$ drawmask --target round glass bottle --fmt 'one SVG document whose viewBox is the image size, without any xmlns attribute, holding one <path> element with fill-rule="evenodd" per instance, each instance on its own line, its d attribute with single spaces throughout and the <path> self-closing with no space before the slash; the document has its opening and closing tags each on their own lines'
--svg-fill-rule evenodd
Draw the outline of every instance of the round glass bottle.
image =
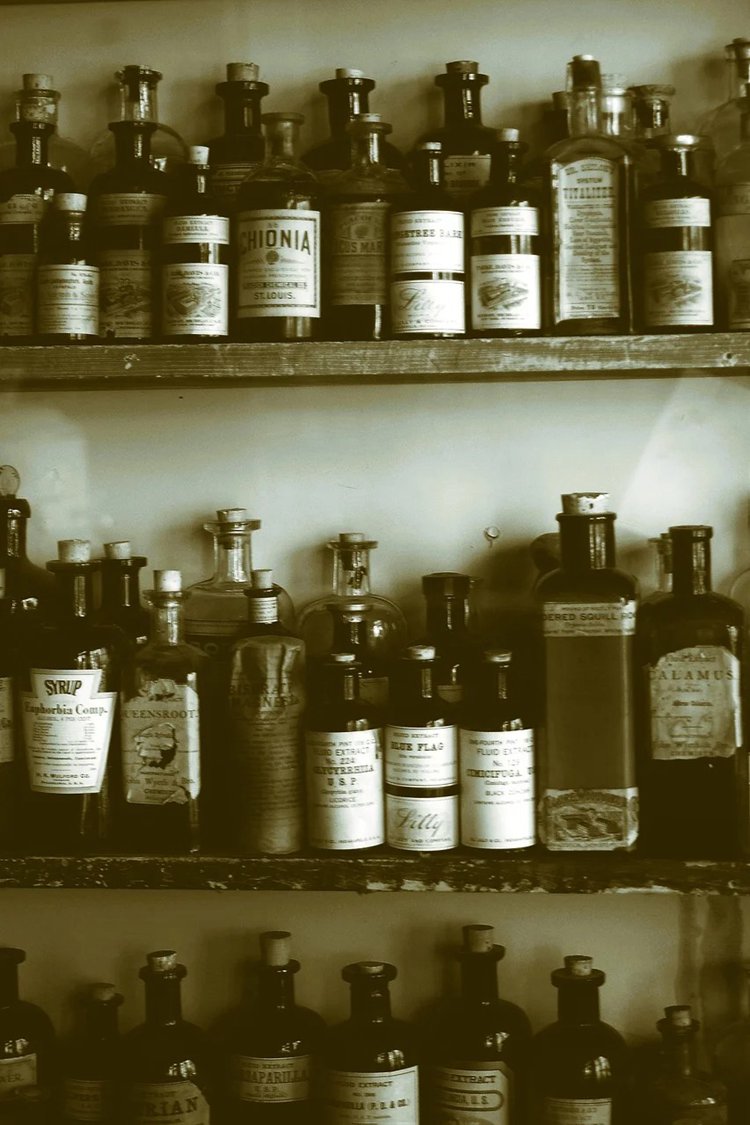
<svg viewBox="0 0 750 1125">
<path fill-rule="evenodd" d="M 327 140 L 312 147 L 302 157 L 304 163 L 314 170 L 320 181 L 324 184 L 339 172 L 349 168 L 351 161 L 351 141 L 346 129 L 355 119 L 369 112 L 369 94 L 376 86 L 375 80 L 366 77 L 361 69 L 341 67 L 336 69 L 334 78 L 320 82 L 318 89 L 327 97 L 331 136 Z M 404 167 L 404 157 L 389 141 L 384 141 L 382 148 L 382 159 L 388 168 L 401 171 Z"/>
</svg>

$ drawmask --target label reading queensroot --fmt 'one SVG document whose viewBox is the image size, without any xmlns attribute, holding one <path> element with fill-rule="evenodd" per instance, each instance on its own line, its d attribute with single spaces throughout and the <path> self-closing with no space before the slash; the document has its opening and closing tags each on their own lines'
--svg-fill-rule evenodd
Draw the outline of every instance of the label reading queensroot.
<svg viewBox="0 0 750 1125">
<path fill-rule="evenodd" d="M 16 1089 L 37 1085 L 37 1057 L 34 1052 L 20 1057 L 8 1059 L 0 1059 L 0 1100 Z"/>
<path fill-rule="evenodd" d="M 187 1080 L 169 1083 L 144 1083 L 131 1085 L 127 1090 L 124 1099 L 125 1119 L 133 1125 L 210 1125 L 210 1107 L 201 1089 Z"/>
<path fill-rule="evenodd" d="M 543 1104 L 543 1125 L 611 1125 L 612 1119 L 612 1104 L 611 1099 L 575 1099 L 545 1098 Z"/>
<path fill-rule="evenodd" d="M 320 212 L 290 209 L 241 211 L 237 223 L 237 239 L 238 261 L 237 269 L 238 303 L 238 318 L 285 316 L 318 318 L 320 314 Z"/>
<path fill-rule="evenodd" d="M 357 1072 L 329 1071 L 326 1076 L 324 1102 L 326 1125 L 419 1125 L 418 1075 L 417 1066 L 398 1071 L 384 1072 Z"/>
<path fill-rule="evenodd" d="M 350 849 L 370 847 L 384 842 L 383 769 L 382 732 L 376 729 L 350 732 L 325 732 L 309 731 L 305 734 L 307 775 L 308 843 L 313 847 L 327 849 Z"/>
<path fill-rule="evenodd" d="M 147 681 L 141 688 L 139 695 L 122 703 L 121 714 L 121 729 L 123 776 L 127 803 L 145 805 L 183 804 L 198 797 L 200 790 L 200 760 L 199 701 L 197 693 L 191 685 L 178 684 L 168 678 Z"/>
<path fill-rule="evenodd" d="M 503 1063 L 463 1062 L 460 1067 L 435 1067 L 432 1071 L 433 1108 L 435 1115 L 433 1125 L 508 1125 L 511 1119 L 512 1075 Z"/>
<path fill-rule="evenodd" d="M 300 1056 L 281 1058 L 263 1058 L 235 1055 L 230 1058 L 230 1078 L 232 1093 L 241 1101 L 264 1104 L 304 1102 L 310 1099 L 312 1083 L 312 1056 Z"/>
<path fill-rule="evenodd" d="M 663 760 L 731 757 L 742 744 L 740 688 L 740 665 L 737 657 L 720 646 L 696 646 L 669 653 L 661 657 L 649 673 L 651 729 L 651 758 Z"/>
</svg>

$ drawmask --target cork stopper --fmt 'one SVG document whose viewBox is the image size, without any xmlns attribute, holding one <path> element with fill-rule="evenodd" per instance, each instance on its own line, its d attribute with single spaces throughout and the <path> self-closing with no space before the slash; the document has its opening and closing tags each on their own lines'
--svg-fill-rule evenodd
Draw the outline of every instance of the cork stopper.
<svg viewBox="0 0 750 1125">
<path fill-rule="evenodd" d="M 503 649 L 489 649 L 483 651 L 483 658 L 486 663 L 501 664 L 506 666 L 510 665 L 512 658 L 512 651 Z"/>
<path fill-rule="evenodd" d="M 610 497 L 608 493 L 600 492 L 586 492 L 582 493 L 563 494 L 561 500 L 563 513 L 567 515 L 576 515 L 605 513 L 609 512 L 609 505 Z"/>
<path fill-rule="evenodd" d="M 601 75 L 601 84 L 603 92 L 612 95 L 623 95 L 628 91 L 627 82 L 625 76 L 620 73 L 605 73 Z"/>
<path fill-rule="evenodd" d="M 202 166 L 207 166 L 209 162 L 209 150 L 208 146 L 190 146 L 188 159 L 190 164 Z"/>
<path fill-rule="evenodd" d="M 466 952 L 480 954 L 491 952 L 494 947 L 494 927 L 487 925 L 478 925 L 467 925 L 463 927 L 463 947 Z"/>
<path fill-rule="evenodd" d="M 234 81 L 257 82 L 259 79 L 259 65 L 252 63 L 241 63 L 235 62 L 226 65 L 226 77 L 227 81 Z"/>
<path fill-rule="evenodd" d="M 416 661 L 426 661 L 435 660 L 436 652 L 435 646 L 429 645 L 416 644 L 405 647 L 403 658 L 407 660 Z"/>
<path fill-rule="evenodd" d="M 226 509 L 218 509 L 216 513 L 217 519 L 221 522 L 231 522 L 233 523 L 245 521 L 248 517 L 247 509 L 243 508 L 228 508 Z"/>
<path fill-rule="evenodd" d="M 395 965 L 380 961 L 361 961 L 345 966 L 342 971 L 343 979 L 354 984 L 367 985 L 374 982 L 386 982 L 394 980 L 398 974 Z"/>
<path fill-rule="evenodd" d="M 564 957 L 564 965 L 567 972 L 570 976 L 588 978 L 592 976 L 593 968 L 593 960 L 590 956 L 573 955 Z"/>
<path fill-rule="evenodd" d="M 156 973 L 163 973 L 172 971 L 178 968 L 177 955 L 176 951 L 170 950 L 160 950 L 149 953 L 146 957 L 148 969 Z"/>
<path fill-rule="evenodd" d="M 6 496 L 15 497 L 20 486 L 20 477 L 17 471 L 13 466 L 3 464 L 0 468 L 0 496 Z"/>
<path fill-rule="evenodd" d="M 471 576 L 455 572 L 435 572 L 422 577 L 422 589 L 426 597 L 434 597 L 443 598 L 447 597 L 466 598 L 470 595 L 472 583 Z"/>
<path fill-rule="evenodd" d="M 251 570 L 251 579 L 253 588 L 257 590 L 264 590 L 273 591 L 272 570 L 268 569 Z"/>
<path fill-rule="evenodd" d="M 514 143 L 518 143 L 520 139 L 520 130 L 516 128 L 501 128 L 497 130 L 497 138 L 499 142 Z"/>
<path fill-rule="evenodd" d="M 182 591 L 182 578 L 181 571 L 177 570 L 154 570 L 154 591 L 157 593 L 178 593 Z"/>
<path fill-rule="evenodd" d="M 132 557 L 131 541 L 116 541 L 104 544 L 105 558 L 119 560 L 130 560 Z"/>
<path fill-rule="evenodd" d="M 568 77 L 567 84 L 568 90 L 575 89 L 599 89 L 601 85 L 600 67 L 599 63 L 592 55 L 576 55 L 568 64 Z"/>
<path fill-rule="evenodd" d="M 738 37 L 730 43 L 726 45 L 725 49 L 727 58 L 739 60 L 750 58 L 750 39 Z"/>
<path fill-rule="evenodd" d="M 51 75 L 39 73 L 26 73 L 22 75 L 22 89 L 28 91 L 35 91 L 39 90 L 46 91 L 54 91 L 54 82 Z"/>
<path fill-rule="evenodd" d="M 693 1023 L 691 1010 L 690 1006 L 684 1005 L 672 1005 L 664 1008 L 667 1025 L 673 1029 L 678 1030 L 692 1029 Z"/>
<path fill-rule="evenodd" d="M 360 532 L 346 532 L 339 534 L 338 541 L 340 544 L 345 545 L 360 544 L 366 541 L 366 537 L 364 533 Z"/>
<path fill-rule="evenodd" d="M 453 74 L 472 74 L 477 73 L 479 69 L 479 65 L 477 61 L 465 60 L 457 60 L 445 63 L 446 73 Z"/>
<path fill-rule="evenodd" d="M 420 141 L 415 146 L 415 151 L 442 153 L 443 146 L 441 141 Z"/>
<path fill-rule="evenodd" d="M 58 560 L 67 563 L 86 563 L 91 561 L 91 544 L 89 540 L 77 539 L 70 539 L 68 540 L 60 540 L 57 545 L 58 551 Z"/>
<path fill-rule="evenodd" d="M 360 79 L 365 77 L 365 73 L 363 70 L 356 68 L 349 68 L 344 67 L 335 69 L 335 79 L 344 79 L 351 78 Z"/>
<path fill-rule="evenodd" d="M 50 205 L 60 211 L 79 212 L 86 211 L 87 203 L 87 196 L 82 193 L 64 193 L 56 193 L 52 198 Z"/>
<path fill-rule="evenodd" d="M 286 931 L 269 931 L 260 934 L 261 959 L 264 965 L 271 967 L 282 967 L 288 965 L 291 958 L 291 934 Z"/>
</svg>

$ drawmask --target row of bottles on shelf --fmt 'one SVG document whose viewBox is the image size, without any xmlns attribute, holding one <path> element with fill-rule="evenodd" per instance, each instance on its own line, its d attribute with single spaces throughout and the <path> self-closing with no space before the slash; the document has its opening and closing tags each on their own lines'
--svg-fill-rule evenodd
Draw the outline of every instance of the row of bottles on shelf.
<svg viewBox="0 0 750 1125">
<path fill-rule="evenodd" d="M 62 541 L 61 558 L 48 564 L 58 586 L 53 600 L 46 576 L 24 558 L 26 502 L 6 494 L 2 649 L 4 846 L 39 852 L 94 851 L 113 844 L 137 852 L 171 853 L 216 848 L 247 854 L 294 854 L 306 847 L 341 853 L 386 844 L 410 852 L 446 851 L 460 844 L 497 853 L 531 848 L 537 840 L 553 852 L 632 850 L 639 840 L 646 854 L 718 859 L 748 852 L 748 766 L 742 718 L 744 613 L 739 603 L 711 591 L 709 526 L 676 526 L 660 540 L 669 586 L 638 602 L 637 581 L 615 567 L 614 521 L 606 493 L 564 495 L 557 558 L 547 559 L 535 590 L 536 610 L 505 621 L 490 641 L 470 627 L 471 576 L 451 572 L 424 576 L 428 626 L 419 644 L 409 646 L 403 613 L 369 588 L 369 552 L 376 544 L 357 532 L 330 542 L 335 559 L 333 592 L 304 608 L 295 623 L 291 602 L 266 571 L 250 571 L 252 521 L 244 509 L 224 509 L 208 527 L 215 536 L 217 574 L 183 594 L 179 571 L 156 571 L 150 630 L 139 602 L 138 571 L 147 561 L 115 543 L 101 563 L 92 560 L 88 541 Z M 93 577 L 102 569 L 102 609 L 92 605 Z M 25 610 L 40 595 L 48 603 L 43 617 Z M 5 466 L 6 487 L 14 491 L 18 475 Z"/>
<path fill-rule="evenodd" d="M 301 965 L 291 957 L 290 933 L 276 930 L 260 934 L 261 960 L 256 967 L 253 993 L 205 1032 L 181 1017 L 180 984 L 187 972 L 172 950 L 151 952 L 140 975 L 146 986 L 146 1020 L 125 1035 L 118 1033 L 118 1009 L 123 999 L 112 984 L 93 984 L 81 995 L 81 1030 L 58 1044 L 49 1018 L 37 1005 L 19 999 L 17 966 L 26 957 L 22 950 L 0 947 L 0 1120 L 6 1125 L 99 1122 L 103 1125 L 208 1125 L 211 1120 L 222 1125 L 477 1125 L 567 1125 L 571 1122 L 623 1125 L 638 1116 L 650 1125 L 671 1125 L 688 1120 L 711 1125 L 744 1125 L 750 1106 L 750 1025 L 742 1022 L 727 1029 L 714 1047 L 711 1071 L 701 1069 L 698 1058 L 698 1024 L 687 1005 L 669 1005 L 657 1025 L 663 1044 L 635 1055 L 618 1031 L 600 1019 L 599 990 L 606 978 L 588 956 L 568 956 L 550 978 L 558 993 L 558 1020 L 534 1034 L 524 1010 L 499 996 L 497 967 L 505 952 L 488 925 L 467 925 L 455 955 L 460 964 L 461 993 L 429 1004 L 413 1024 L 392 1016 L 389 986 L 398 974 L 393 964 L 371 960 L 348 964 L 341 973 L 351 987 L 351 1015 L 346 1021 L 327 1028 L 319 1014 L 295 1003 L 294 977 Z"/>
<path fill-rule="evenodd" d="M 446 96 L 446 126 L 418 144 L 408 163 L 385 141 L 391 127 L 366 109 L 372 79 L 345 69 L 320 87 L 331 96 L 331 116 L 345 133 L 346 157 L 333 141 L 297 159 L 299 113 L 264 114 L 265 144 L 260 131 L 260 101 L 267 89 L 253 64 L 232 64 L 220 89 L 228 104 L 226 136 L 204 148 L 191 148 L 188 162 L 171 174 L 154 165 L 151 145 L 159 130 L 155 121 L 134 110 L 134 91 L 148 68 L 124 68 L 123 119 L 110 124 L 115 162 L 92 179 L 88 203 L 65 171 L 49 167 L 46 145 L 55 130 L 56 94 L 47 75 L 26 75 L 15 122 L 17 165 L 0 173 L 0 337 L 9 342 L 70 341 L 365 339 L 476 336 L 660 332 L 750 328 L 745 267 L 750 239 L 750 100 L 733 96 L 729 105 L 742 123 L 736 144 L 720 163 L 711 189 L 711 138 L 669 132 L 669 86 L 635 87 L 639 132 L 629 132 L 627 87 L 603 88 L 597 61 L 583 54 L 570 62 L 561 134 L 540 159 L 521 165 L 526 146 L 516 129 L 493 130 L 481 124 L 478 93 L 487 80 L 475 62 L 453 61 L 437 79 Z M 750 41 L 735 40 L 731 46 L 736 82 L 744 88 L 750 63 Z"/>
</svg>

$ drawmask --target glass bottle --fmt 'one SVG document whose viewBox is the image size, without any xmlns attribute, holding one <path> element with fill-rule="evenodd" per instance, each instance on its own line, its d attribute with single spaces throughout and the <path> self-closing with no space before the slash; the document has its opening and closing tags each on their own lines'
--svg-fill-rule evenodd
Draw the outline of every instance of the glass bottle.
<svg viewBox="0 0 750 1125">
<path fill-rule="evenodd" d="M 637 627 L 641 630 L 652 606 L 671 593 L 672 589 L 672 547 L 670 534 L 666 532 L 659 536 L 649 538 L 648 542 L 653 554 L 653 571 L 655 586 L 647 596 L 641 598 L 638 608 L 637 617 Z"/>
<path fill-rule="evenodd" d="M 726 1086 L 728 1094 L 728 1125 L 740 1125 L 747 1120 L 750 1107 L 750 1019 L 746 1016 L 728 1026 L 717 1038 L 713 1051 L 713 1071 Z M 743 1011 L 747 1011 L 748 976 L 750 972 L 750 966 L 746 962 L 743 966 L 744 985 L 742 1001 Z"/>
<path fill-rule="evenodd" d="M 470 297 L 472 335 L 484 337 L 534 335 L 541 330 L 541 290 L 539 200 L 534 190 L 523 181 L 520 164 L 528 146 L 520 141 L 518 129 L 500 129 L 498 133 L 497 151 L 493 160 L 490 182 L 468 201 Z"/>
<path fill-rule="evenodd" d="M 55 1034 L 50 1019 L 44 1011 L 33 1003 L 19 998 L 18 966 L 26 960 L 25 950 L 0 946 L 0 1100 L 31 1087 L 40 1087 L 48 1093 L 56 1087 L 58 1072 L 58 1056 Z"/>
<path fill-rule="evenodd" d="M 146 1021 L 126 1034 L 122 1041 L 120 1120 L 124 1125 L 144 1125 L 154 1117 L 154 1106 L 163 1125 L 178 1125 L 190 1121 L 207 1123 L 217 1099 L 217 1061 L 214 1046 L 203 1031 L 182 1017 L 180 985 L 186 974 L 185 966 L 178 963 L 176 953 L 169 949 L 147 954 L 147 963 L 138 974 L 145 984 L 146 1000 Z"/>
<path fill-rule="evenodd" d="M 0 468 L 0 566 L 4 571 L 3 596 L 10 600 L 11 614 L 28 615 L 29 622 L 38 613 L 45 614 L 52 608 L 57 588 L 53 575 L 47 570 L 32 563 L 26 554 L 27 523 L 31 516 L 31 510 L 28 500 L 16 496 L 20 485 L 20 476 L 14 467 L 3 464 Z"/>
<path fill-rule="evenodd" d="M 644 188 L 639 201 L 640 256 L 642 304 L 640 310 L 641 327 L 648 333 L 709 331 L 714 325 L 713 292 L 713 251 L 711 201 L 710 192 L 698 183 L 694 171 L 694 155 L 703 146 L 703 137 L 687 134 L 667 134 L 656 140 L 661 160 L 661 174 Z"/>
<path fill-rule="evenodd" d="M 601 82 L 598 62 L 588 55 L 580 55 L 568 63 L 569 137 L 548 150 L 547 197 L 551 226 L 551 247 L 549 316 L 551 332 L 563 335 L 625 334 L 631 329 L 630 220 L 632 209 L 632 159 L 620 142 L 602 133 L 600 112 Z"/>
<path fill-rule="evenodd" d="M 20 702 L 21 710 L 21 734 L 28 774 L 23 802 L 26 844 L 39 855 L 97 850 L 110 841 L 112 822 L 111 778 L 117 753 L 116 722 L 121 670 L 131 645 L 119 628 L 97 624 L 92 605 L 93 578 L 99 564 L 91 558 L 91 546 L 88 540 L 63 540 L 58 543 L 58 559 L 47 564 L 58 582 L 58 601 L 49 622 L 30 629 L 23 641 Z"/>
<path fill-rule="evenodd" d="M 478 656 L 477 643 L 470 630 L 470 601 L 473 579 L 467 575 L 450 572 L 437 572 L 422 577 L 422 586 L 426 607 L 426 622 L 425 643 L 435 646 L 436 654 L 435 685 L 438 696 L 451 703 L 460 703 L 463 697 L 463 687 L 471 675 Z"/>
<path fill-rule="evenodd" d="M 674 86 L 666 84 L 648 84 L 629 87 L 633 109 L 633 147 L 640 153 L 639 181 L 641 185 L 648 183 L 660 174 L 661 160 L 656 142 L 659 137 L 674 132 L 670 127 L 670 103 L 676 92 Z"/>
<path fill-rule="evenodd" d="M 229 303 L 229 220 L 222 204 L 208 190 L 209 168 L 207 147 L 191 146 L 187 163 L 175 173 L 174 195 L 166 206 L 162 227 L 161 268 L 161 333 L 163 338 L 175 342 L 227 339 L 228 331 Z"/>
<path fill-rule="evenodd" d="M 411 645 L 394 666 L 385 731 L 384 771 L 385 776 L 386 843 L 401 850 L 425 852 L 450 850 L 459 843 L 458 752 L 456 707 L 439 696 L 436 684 L 436 651 L 431 645 Z"/>
<path fill-rule="evenodd" d="M 85 1122 L 97 1122 L 101 1125 L 116 1125 L 118 1118 L 119 1071 L 121 1043 L 118 1027 L 118 1009 L 124 1000 L 112 983 L 97 983 L 89 985 L 82 997 L 82 1023 L 77 1033 L 63 1045 L 62 1056 L 61 1116 L 64 1125 L 78 1125 Z"/>
<path fill-rule="evenodd" d="M 489 81 L 488 76 L 479 72 L 477 61 L 458 60 L 444 64 L 446 73 L 435 76 L 434 83 L 443 90 L 445 123 L 443 127 L 426 134 L 421 140 L 441 142 L 444 156 L 444 182 L 446 191 L 454 201 L 463 202 L 473 193 L 486 186 L 489 181 L 491 162 L 496 152 L 496 132 L 481 123 L 481 90 Z"/>
<path fill-rule="evenodd" d="M 315 175 L 297 159 L 298 135 L 305 117 L 296 113 L 263 114 L 267 149 L 266 161 L 243 181 L 238 194 L 236 233 L 236 290 L 233 303 L 234 335 L 242 341 L 274 341 L 311 339 L 317 334 L 321 308 L 320 281 L 320 190 Z"/>
<path fill-rule="evenodd" d="M 464 287 L 464 215 L 444 188 L 441 141 L 419 143 L 414 152 L 412 181 L 415 186 L 414 192 L 392 206 L 390 244 L 390 278 L 391 332 L 394 337 L 419 338 L 436 338 L 462 336 L 465 330 Z"/>
<path fill-rule="evenodd" d="M 315 172 L 320 182 L 325 184 L 339 172 L 349 168 L 351 157 L 351 140 L 347 128 L 356 118 L 369 112 L 369 94 L 377 85 L 373 79 L 365 77 L 362 70 L 354 68 L 336 68 L 334 78 L 321 82 L 318 88 L 327 98 L 331 136 L 327 140 L 312 147 L 302 157 L 304 163 Z M 390 170 L 403 171 L 405 163 L 400 151 L 384 138 L 381 148 L 382 161 Z"/>
<path fill-rule="evenodd" d="M 750 39 L 738 37 L 725 46 L 725 54 L 727 81 L 727 99 L 717 107 L 711 110 L 699 123 L 699 133 L 708 135 L 712 139 L 717 159 L 721 160 L 740 142 L 740 124 L 741 110 L 740 101 L 748 92 L 747 87 L 750 82 Z"/>
<path fill-rule="evenodd" d="M 633 848 L 638 832 L 638 792 L 636 781 L 634 713 L 636 580 L 615 567 L 615 513 L 608 510 L 609 495 L 603 493 L 577 493 L 562 496 L 562 513 L 557 516 L 560 527 L 561 566 L 540 579 L 535 594 L 541 609 L 543 638 L 544 712 L 540 730 L 538 832 L 546 849 L 556 851 L 602 851 Z"/>
<path fill-rule="evenodd" d="M 494 944 L 494 928 L 487 925 L 468 925 L 463 927 L 463 945 L 454 952 L 461 966 L 461 996 L 444 1002 L 429 1011 L 424 1027 L 426 1075 L 423 1084 L 432 1125 L 468 1125 L 480 1121 L 488 1125 L 519 1125 L 526 1120 L 529 1051 L 531 1030 L 528 1018 L 517 1005 L 499 998 L 497 967 L 505 955 L 504 947 Z"/>
<path fill-rule="evenodd" d="M 300 962 L 291 958 L 291 935 L 284 930 L 260 933 L 261 962 L 257 965 L 257 992 L 253 1004 L 244 1004 L 220 1021 L 218 1032 L 222 1073 L 222 1102 L 226 1118 L 239 1125 L 313 1125 L 318 1121 L 318 1075 L 324 1022 L 317 1013 L 295 1002 L 295 977 L 300 969 Z"/>
<path fill-rule="evenodd" d="M 131 64 L 125 66 L 114 75 L 118 83 L 118 113 L 117 120 L 138 123 L 149 123 L 155 125 L 151 138 L 150 158 L 154 167 L 170 173 L 188 158 L 188 148 L 178 132 L 159 120 L 157 87 L 163 76 L 159 71 L 143 65 Z M 89 177 L 92 178 L 112 168 L 115 161 L 115 142 L 109 129 L 101 132 L 93 142 L 89 155 Z"/>
<path fill-rule="evenodd" d="M 627 1089 L 630 1067 L 627 1048 L 621 1034 L 601 1020 L 599 1012 L 599 989 L 605 981 L 605 973 L 594 968 L 591 957 L 575 955 L 564 957 L 564 967 L 551 973 L 552 985 L 558 989 L 558 1019 L 533 1036 L 531 1050 L 531 1086 L 534 1102 L 533 1120 L 542 1125 L 561 1125 L 574 1120 L 621 1125 L 628 1120 Z"/>
<path fill-rule="evenodd" d="M 674 1005 L 665 1008 L 665 1017 L 656 1023 L 663 1040 L 658 1071 L 647 1083 L 643 1092 L 644 1116 L 650 1125 L 673 1125 L 684 1120 L 700 1122 L 704 1125 L 727 1125 L 727 1089 L 720 1080 L 700 1070 L 696 1064 L 697 1034 L 701 1025 L 692 1017 L 690 1006 Z"/>
<path fill-rule="evenodd" d="M 489 850 L 527 849 L 536 843 L 534 731 L 509 689 L 509 673 L 513 654 L 506 650 L 486 650 L 467 683 L 459 720 L 459 776 L 461 843 L 466 846 Z"/>
<path fill-rule="evenodd" d="M 97 617 L 102 624 L 117 625 L 137 647 L 146 643 L 150 629 L 150 613 L 141 603 L 139 585 L 139 571 L 148 564 L 146 557 L 133 555 L 130 541 L 117 541 L 104 544 L 104 557 L 98 561 L 101 578 L 101 604 Z"/>
<path fill-rule="evenodd" d="M 532 146 L 534 155 L 525 163 L 522 172 L 523 181 L 541 197 L 545 179 L 546 163 L 545 152 L 553 145 L 569 136 L 568 113 L 568 95 L 566 91 L 555 91 L 552 95 L 551 101 L 543 106 Z"/>
<path fill-rule="evenodd" d="M 94 264 L 94 242 L 91 222 L 87 213 L 87 196 L 75 193 L 58 193 L 53 198 L 40 229 L 40 247 L 36 277 L 36 336 L 43 343 L 92 343 L 99 335 L 99 311 L 100 275 L 98 266 Z"/>
<path fill-rule="evenodd" d="M 345 340 L 388 338 L 390 330 L 388 303 L 388 221 L 392 202 L 409 191 L 401 173 L 388 170 L 381 160 L 381 141 L 392 129 L 376 114 L 362 114 L 348 126 L 351 143 L 351 168 L 328 181 L 324 214 L 324 331 L 327 338 Z"/>
<path fill-rule="evenodd" d="M 148 341 L 157 334 L 159 323 L 158 252 L 161 220 L 171 185 L 168 176 L 151 164 L 151 139 L 156 127 L 152 122 L 120 121 L 109 124 L 115 140 L 115 161 L 112 167 L 94 178 L 89 189 L 96 244 L 96 258 L 100 271 L 100 330 L 102 337 L 120 342 Z"/>
<path fill-rule="evenodd" d="M 252 571 L 252 587 L 246 590 L 248 620 L 243 635 L 232 648 L 229 694 L 230 741 L 225 770 L 226 808 L 237 848 L 244 854 L 283 855 L 300 851 L 304 842 L 303 716 L 305 703 L 304 641 L 291 633 L 279 620 L 278 596 L 273 588 L 270 571 Z"/>
<path fill-rule="evenodd" d="M 0 849 L 8 851 L 18 846 L 19 819 L 18 810 L 19 799 L 21 764 L 18 760 L 16 748 L 18 743 L 16 693 L 20 666 L 18 617 L 13 612 L 13 602 L 6 596 L 0 596 Z M 5 586 L 5 571 L 0 567 L 0 585 Z"/>
<path fill-rule="evenodd" d="M 201 794 L 206 780 L 203 774 L 209 760 L 210 717 L 205 686 L 205 671 L 209 657 L 183 639 L 183 594 L 181 573 L 175 570 L 154 571 L 154 589 L 145 595 L 152 609 L 151 640 L 134 652 L 123 671 L 121 702 L 121 765 L 123 798 L 120 813 L 119 833 L 123 846 L 136 854 L 197 852 L 201 839 Z"/>
<path fill-rule="evenodd" d="M 334 653 L 321 665 L 318 692 L 312 694 L 305 722 L 306 793 L 307 801 L 307 841 L 310 847 L 327 851 L 350 851 L 377 846 L 385 842 L 383 783 L 383 714 L 359 697 L 360 668 L 353 653 Z"/>
<path fill-rule="evenodd" d="M 740 126 L 741 140 L 718 164 L 715 179 L 715 252 L 717 295 L 717 321 L 720 328 L 736 331 L 750 330 L 750 96 L 738 101 L 741 111 Z"/>
<path fill-rule="evenodd" d="M 326 605 L 332 620 L 332 639 L 330 645 L 330 652 L 308 662 L 308 683 L 312 693 L 323 664 L 332 654 L 351 654 L 358 664 L 358 692 L 363 701 L 378 708 L 387 706 L 389 689 L 388 676 L 391 660 L 371 642 L 368 626 L 368 613 L 370 609 L 367 602 L 352 599 L 340 602 L 331 601 Z"/>
<path fill-rule="evenodd" d="M 741 605 L 711 590 L 710 549 L 711 527 L 697 525 L 670 527 L 673 567 L 673 593 L 652 605 L 639 637 L 645 689 L 641 795 L 643 847 L 651 854 L 703 859 L 735 856 L 747 848 L 747 759 L 743 749 L 741 703 L 741 669 L 744 616 Z"/>
<path fill-rule="evenodd" d="M 51 127 L 51 131 L 46 134 L 46 146 L 49 168 L 65 173 L 71 182 L 68 191 L 75 190 L 73 184 L 83 184 L 87 162 L 87 156 L 84 150 L 67 138 L 60 135 L 58 128 L 58 107 L 62 95 L 54 87 L 54 81 L 51 75 L 39 73 L 24 73 L 22 77 L 22 88 L 15 93 L 15 123 L 9 126 L 17 139 L 0 144 L 0 177 L 17 162 L 19 134 L 15 125 L 20 122 L 33 122 Z"/>
<path fill-rule="evenodd" d="M 224 134 L 208 142 L 210 171 L 209 182 L 211 195 L 219 202 L 221 213 L 230 215 L 234 212 L 240 186 L 244 179 L 264 161 L 265 145 L 261 124 L 261 101 L 269 92 L 268 84 L 259 81 L 259 67 L 253 63 L 231 63 L 226 65 L 226 80 L 215 87 L 216 93 L 224 101 Z"/>
<path fill-rule="evenodd" d="M 375 961 L 364 961 L 348 965 L 342 971 L 342 978 L 351 985 L 351 1014 L 349 1019 L 329 1030 L 324 1044 L 323 1119 L 327 1125 L 345 1125 L 373 1121 L 365 1107 L 375 1103 L 380 1125 L 419 1125 L 419 1047 L 416 1033 L 410 1025 L 391 1016 L 389 984 L 398 974 L 394 965 Z"/>
<path fill-rule="evenodd" d="M 604 135 L 622 139 L 626 144 L 633 136 L 634 124 L 633 98 L 623 76 L 618 74 L 601 74 L 601 93 L 600 112 L 601 130 Z"/>
</svg>

